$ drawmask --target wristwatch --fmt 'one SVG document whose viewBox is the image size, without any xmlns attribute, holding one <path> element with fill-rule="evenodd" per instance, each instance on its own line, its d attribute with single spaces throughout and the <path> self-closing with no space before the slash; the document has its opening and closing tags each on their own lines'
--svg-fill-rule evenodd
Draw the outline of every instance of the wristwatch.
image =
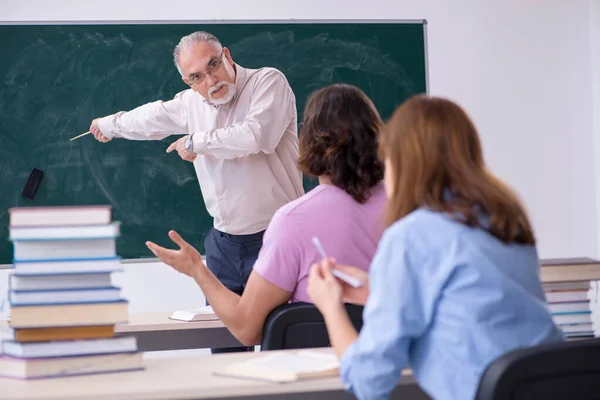
<svg viewBox="0 0 600 400">
<path fill-rule="evenodd" d="M 185 149 L 190 152 L 193 152 L 193 134 L 189 134 L 191 135 L 188 135 L 184 142 Z"/>
</svg>

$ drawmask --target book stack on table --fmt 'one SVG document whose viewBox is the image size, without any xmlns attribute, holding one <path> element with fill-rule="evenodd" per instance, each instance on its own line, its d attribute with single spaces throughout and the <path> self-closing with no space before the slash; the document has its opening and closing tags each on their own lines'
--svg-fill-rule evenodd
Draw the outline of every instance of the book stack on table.
<svg viewBox="0 0 600 400">
<path fill-rule="evenodd" d="M 10 237 L 14 250 L 13 270 L 9 278 L 9 301 L 11 306 L 10 329 L 3 336 L 0 351 L 0 375 L 10 377 L 26 379 L 136 370 L 143 369 L 142 353 L 137 350 L 136 338 L 125 336 L 115 337 L 113 325 L 128 321 L 128 302 L 122 298 L 120 288 L 112 286 L 111 273 L 123 271 L 116 250 L 116 239 L 119 235 L 119 222 L 112 222 L 112 209 L 108 206 L 89 206 L 84 207 L 27 207 L 10 209 Z"/>
<path fill-rule="evenodd" d="M 567 339 L 572 340 L 591 338 L 600 336 L 599 326 L 600 318 L 600 303 L 593 289 L 597 286 L 597 282 L 600 278 L 600 261 L 589 258 L 573 258 L 569 259 L 555 259 L 541 260 L 541 277 L 548 307 L 555 323 L 563 332 Z"/>
</svg>

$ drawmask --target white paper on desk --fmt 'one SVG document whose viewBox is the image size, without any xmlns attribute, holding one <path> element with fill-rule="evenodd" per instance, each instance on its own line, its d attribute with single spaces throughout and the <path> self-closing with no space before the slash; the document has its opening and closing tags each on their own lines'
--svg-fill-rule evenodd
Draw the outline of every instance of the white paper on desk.
<svg viewBox="0 0 600 400">
<path fill-rule="evenodd" d="M 220 320 L 215 314 L 211 306 L 206 306 L 190 310 L 176 311 L 170 316 L 170 319 L 183 321 L 190 322 L 195 321 Z"/>
<path fill-rule="evenodd" d="M 302 379 L 315 378 L 324 378 L 338 375 L 339 361 L 334 353 L 328 353 L 302 350 L 294 352 L 284 352 L 257 356 L 241 362 L 230 364 L 224 368 L 213 372 L 214 375 L 220 376 L 240 378 L 281 383 L 292 382 Z"/>
<path fill-rule="evenodd" d="M 300 351 L 294 354 L 278 354 L 270 355 L 248 362 L 249 366 L 254 367 L 288 372 L 288 371 L 296 373 L 317 372 L 326 371 L 338 367 L 339 363 L 335 354 L 330 354 L 307 351 Z"/>
</svg>

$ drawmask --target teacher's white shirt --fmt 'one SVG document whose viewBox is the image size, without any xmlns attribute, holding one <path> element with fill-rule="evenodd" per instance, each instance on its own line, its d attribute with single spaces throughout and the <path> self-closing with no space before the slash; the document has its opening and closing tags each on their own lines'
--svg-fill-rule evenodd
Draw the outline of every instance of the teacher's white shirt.
<svg viewBox="0 0 600 400">
<path fill-rule="evenodd" d="M 304 194 L 301 176 L 296 164 L 298 156 L 297 115 L 295 97 L 284 75 L 274 68 L 246 69 L 236 65 L 236 95 L 228 104 L 214 107 L 199 94 L 190 89 L 182 91 L 169 101 L 158 101 L 146 104 L 127 112 L 120 112 L 100 119 L 98 125 L 104 136 L 138 140 L 160 140 L 172 134 L 193 134 L 193 150 L 199 155 L 193 163 L 208 212 L 214 219 L 215 229 L 231 234 L 250 234 L 264 230 L 277 209 Z"/>
</svg>

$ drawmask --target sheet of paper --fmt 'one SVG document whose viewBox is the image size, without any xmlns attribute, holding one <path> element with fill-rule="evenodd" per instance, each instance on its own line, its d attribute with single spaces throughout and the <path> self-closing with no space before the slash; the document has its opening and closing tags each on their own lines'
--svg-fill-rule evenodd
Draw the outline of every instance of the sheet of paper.
<svg viewBox="0 0 600 400">
<path fill-rule="evenodd" d="M 196 314 L 214 314 L 214 312 L 211 306 L 204 306 L 202 307 L 190 310 L 187 311 Z"/>
<path fill-rule="evenodd" d="M 277 371 L 306 372 L 310 372 L 328 370 L 332 368 L 335 368 L 339 365 L 337 359 L 334 354 L 332 358 L 325 355 L 313 356 L 309 354 L 304 354 L 299 352 L 297 353 L 275 354 L 252 360 L 249 364 L 254 367 Z"/>
</svg>

